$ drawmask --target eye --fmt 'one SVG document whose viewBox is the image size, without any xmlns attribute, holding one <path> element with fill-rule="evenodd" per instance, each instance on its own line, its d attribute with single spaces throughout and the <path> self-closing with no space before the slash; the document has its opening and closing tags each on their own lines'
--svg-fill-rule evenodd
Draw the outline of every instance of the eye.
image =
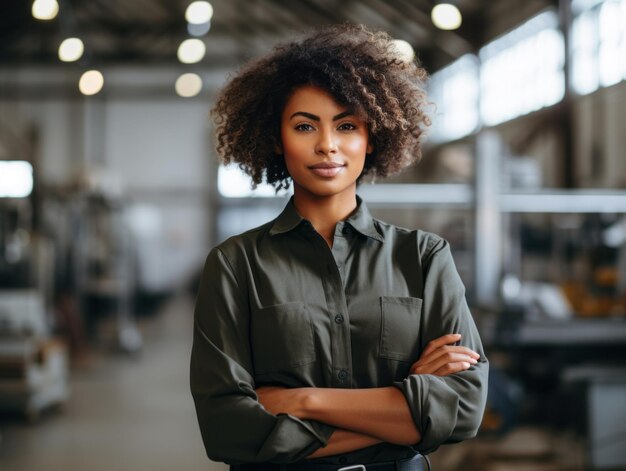
<svg viewBox="0 0 626 471">
<path fill-rule="evenodd" d="M 343 123 L 338 126 L 338 130 L 343 131 L 349 131 L 356 130 L 357 128 L 355 124 L 348 122 L 344 122 L 346 123 Z"/>
<path fill-rule="evenodd" d="M 305 132 L 314 130 L 313 126 L 307 123 L 302 123 L 298 124 L 293 128 L 297 131 Z"/>
</svg>

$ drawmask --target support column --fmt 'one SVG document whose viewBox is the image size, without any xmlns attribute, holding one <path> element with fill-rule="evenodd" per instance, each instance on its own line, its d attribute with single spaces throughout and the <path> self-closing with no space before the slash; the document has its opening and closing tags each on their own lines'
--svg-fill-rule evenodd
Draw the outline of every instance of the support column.
<svg viewBox="0 0 626 471">
<path fill-rule="evenodd" d="M 476 226 L 475 237 L 475 279 L 476 299 L 479 304 L 489 305 L 497 303 L 499 282 L 502 266 L 501 239 L 501 221 L 498 200 L 500 189 L 500 162 L 503 149 L 502 140 L 495 131 L 487 130 L 480 133 L 477 138 L 475 173 L 475 207 L 476 215 L 475 222 Z"/>
</svg>

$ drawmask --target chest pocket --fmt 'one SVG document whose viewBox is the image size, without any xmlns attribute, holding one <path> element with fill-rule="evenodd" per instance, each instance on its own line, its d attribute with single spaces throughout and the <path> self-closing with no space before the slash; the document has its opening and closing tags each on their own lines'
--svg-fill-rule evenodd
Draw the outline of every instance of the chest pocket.
<svg viewBox="0 0 626 471">
<path fill-rule="evenodd" d="M 410 362 L 417 361 L 419 352 L 420 324 L 422 299 L 411 297 L 397 297 L 381 296 L 380 300 L 381 308 L 381 332 L 379 357 L 389 359 Z"/>
<path fill-rule="evenodd" d="M 268 306 L 253 313 L 251 320 L 251 332 L 252 354 L 256 373 L 261 374 L 279 371 L 304 365 L 315 361 L 315 355 L 312 320 L 305 304 L 297 302 Z"/>
</svg>

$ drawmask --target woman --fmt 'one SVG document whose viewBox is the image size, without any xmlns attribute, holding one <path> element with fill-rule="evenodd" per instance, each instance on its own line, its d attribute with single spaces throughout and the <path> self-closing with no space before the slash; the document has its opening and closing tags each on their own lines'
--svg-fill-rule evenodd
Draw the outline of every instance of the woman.
<svg viewBox="0 0 626 471">
<path fill-rule="evenodd" d="M 370 32 L 363 27 L 343 25 L 326 28 L 299 41 L 281 46 L 239 72 L 220 93 L 215 110 L 219 153 L 225 163 L 237 163 L 258 184 L 264 179 L 279 189 L 294 184 L 294 196 L 274 221 L 229 239 L 213 249 L 207 258 L 197 300 L 191 368 L 191 386 L 203 439 L 209 458 L 245 468 L 327 471 L 361 464 L 373 469 L 422 469 L 422 456 L 442 445 L 474 436 L 482 417 L 486 397 L 487 363 L 447 242 L 434 234 L 396 227 L 373 218 L 355 191 L 364 175 L 385 176 L 411 164 L 420 156 L 420 138 L 427 123 L 423 68 L 399 58 L 387 34 Z"/>
</svg>

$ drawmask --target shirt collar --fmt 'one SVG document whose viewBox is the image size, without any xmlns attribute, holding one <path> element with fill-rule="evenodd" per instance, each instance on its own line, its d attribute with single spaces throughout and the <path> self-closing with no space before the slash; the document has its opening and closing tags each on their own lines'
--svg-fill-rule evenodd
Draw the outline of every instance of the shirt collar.
<svg viewBox="0 0 626 471">
<path fill-rule="evenodd" d="M 373 218 L 363 200 L 357 194 L 357 209 L 346 219 L 345 223 L 348 224 L 358 232 L 366 236 L 384 243 L 384 238 L 376 229 Z M 275 220 L 269 232 L 272 235 L 284 233 L 291 231 L 306 220 L 298 213 L 293 202 L 293 195 L 281 213 Z"/>
<path fill-rule="evenodd" d="M 293 196 L 292 196 L 279 216 L 275 220 L 269 232 L 271 235 L 280 234 L 291 231 L 305 220 L 297 211 L 293 202 Z"/>
<path fill-rule="evenodd" d="M 357 195 L 357 208 L 345 222 L 349 224 L 357 231 L 366 236 L 374 239 L 384 243 L 384 237 L 378 232 L 374 223 L 374 220 L 367 207 L 364 201 Z"/>
</svg>

